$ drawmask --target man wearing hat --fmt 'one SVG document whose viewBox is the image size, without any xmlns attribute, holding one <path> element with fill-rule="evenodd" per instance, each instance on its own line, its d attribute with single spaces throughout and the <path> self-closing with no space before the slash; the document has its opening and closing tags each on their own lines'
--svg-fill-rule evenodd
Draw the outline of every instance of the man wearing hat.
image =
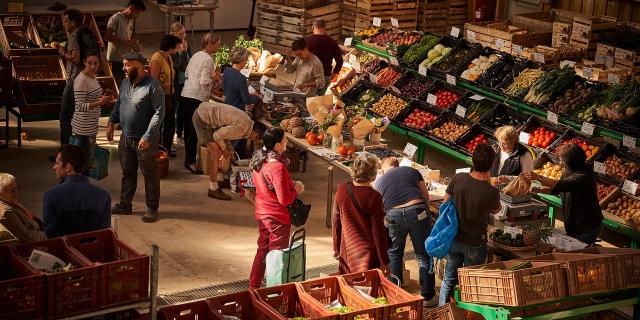
<svg viewBox="0 0 640 320">
<path fill-rule="evenodd" d="M 114 124 L 119 123 L 123 127 L 118 147 L 120 164 L 123 172 L 120 202 L 112 208 L 112 214 L 132 214 L 132 202 L 137 186 L 137 173 L 139 167 L 144 177 L 147 210 L 141 219 L 145 222 L 153 222 L 157 220 L 160 192 L 160 184 L 156 156 L 159 140 L 159 129 L 164 117 L 165 110 L 164 99 L 164 93 L 160 82 L 145 73 L 144 68 L 146 60 L 139 52 L 129 52 L 122 57 L 126 76 L 120 87 L 120 93 L 109 119 L 107 131 L 107 137 L 108 141 L 113 141 Z"/>
</svg>

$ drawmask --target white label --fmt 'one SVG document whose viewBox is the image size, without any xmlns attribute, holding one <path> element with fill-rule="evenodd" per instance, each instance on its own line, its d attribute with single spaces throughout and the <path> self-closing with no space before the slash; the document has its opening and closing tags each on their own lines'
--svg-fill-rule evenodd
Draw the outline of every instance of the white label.
<svg viewBox="0 0 640 320">
<path fill-rule="evenodd" d="M 397 87 L 393 86 L 391 86 L 390 89 L 394 92 L 398 94 L 401 94 L 401 92 Z"/>
<path fill-rule="evenodd" d="M 607 66 L 609 68 L 613 67 L 614 63 L 614 57 L 610 56 L 606 56 L 605 59 L 605 66 Z"/>
<path fill-rule="evenodd" d="M 582 124 L 581 131 L 586 134 L 592 136 L 594 132 L 595 126 L 595 125 L 588 122 L 583 122 Z"/>
<path fill-rule="evenodd" d="M 501 48 L 505 47 L 505 41 L 504 39 L 496 38 L 495 40 L 495 44 L 498 49 L 503 49 Z"/>
<path fill-rule="evenodd" d="M 520 132 L 519 137 L 519 142 L 528 145 L 530 136 L 531 135 L 525 132 Z"/>
<path fill-rule="evenodd" d="M 476 35 L 474 31 L 467 30 L 466 32 L 467 34 L 467 40 L 471 41 L 475 41 L 476 39 Z"/>
<path fill-rule="evenodd" d="M 623 146 L 624 146 L 630 149 L 635 149 L 636 147 L 636 138 L 630 136 L 624 135 L 623 136 L 623 140 L 622 142 Z"/>
<path fill-rule="evenodd" d="M 583 70 L 583 76 L 586 78 L 591 78 L 593 75 L 593 69 L 589 67 L 584 67 Z"/>
<path fill-rule="evenodd" d="M 457 105 L 456 109 L 455 114 L 462 118 L 464 118 L 466 114 L 466 108 L 460 105 Z"/>
<path fill-rule="evenodd" d="M 545 64 L 545 61 L 544 54 L 538 52 L 534 52 L 533 56 L 535 61 L 541 64 Z"/>
<path fill-rule="evenodd" d="M 457 174 L 460 173 L 469 173 L 471 172 L 471 168 L 469 167 L 465 168 L 456 169 L 455 173 Z"/>
<path fill-rule="evenodd" d="M 426 76 L 427 74 L 427 70 L 425 66 L 421 64 L 419 66 L 418 73 L 423 76 Z"/>
<path fill-rule="evenodd" d="M 478 95 L 474 95 L 469 98 L 476 101 L 479 101 L 484 100 L 485 97 L 483 96 Z"/>
<path fill-rule="evenodd" d="M 605 60 L 605 56 L 597 55 L 596 54 L 595 61 L 598 64 L 605 64 L 606 58 Z"/>
<path fill-rule="evenodd" d="M 399 166 L 404 167 L 412 167 L 413 163 L 414 162 L 405 157 L 403 157 L 399 164 Z"/>
<path fill-rule="evenodd" d="M 604 163 L 602 162 L 594 161 L 594 171 L 597 173 L 604 174 L 602 175 L 606 174 L 606 168 Z"/>
<path fill-rule="evenodd" d="M 415 154 L 418 148 L 418 147 L 410 143 L 407 143 L 405 147 L 403 152 L 407 157 L 412 158 Z"/>
<path fill-rule="evenodd" d="M 399 28 L 399 23 L 398 19 L 395 18 L 391 18 L 391 25 L 394 27 Z"/>
<path fill-rule="evenodd" d="M 369 74 L 370 83 L 371 82 L 375 84 L 377 84 L 377 76 L 374 74 Z"/>
<path fill-rule="evenodd" d="M 242 75 L 244 75 L 247 79 L 250 76 L 251 70 L 247 69 L 243 69 L 240 71 Z"/>
<path fill-rule="evenodd" d="M 620 82 L 620 76 L 616 74 L 610 73 L 608 75 L 608 83 L 613 84 L 619 84 Z"/>
<path fill-rule="evenodd" d="M 524 233 L 523 232 L 522 228 L 516 227 L 505 226 L 504 228 L 504 232 L 507 233 L 511 234 L 512 236 L 516 236 L 516 235 Z"/>
<path fill-rule="evenodd" d="M 373 23 L 372 21 L 373 26 L 378 27 L 382 26 L 381 25 L 381 19 L 377 17 L 373 17 Z"/>
<path fill-rule="evenodd" d="M 273 101 L 274 96 L 274 92 L 272 90 L 268 89 L 265 88 L 264 90 L 263 101 L 268 102 Z"/>
<path fill-rule="evenodd" d="M 547 114 L 547 120 L 555 124 L 558 124 L 558 114 L 554 113 L 555 112 L 548 111 Z"/>
<path fill-rule="evenodd" d="M 521 55 L 523 51 L 523 47 L 519 45 L 513 44 L 512 45 L 512 53 L 514 54 Z"/>
<path fill-rule="evenodd" d="M 398 66 L 399 64 L 398 60 L 397 58 L 392 56 L 392 57 L 389 58 L 390 63 L 395 66 Z"/>
<path fill-rule="evenodd" d="M 429 93 L 427 99 L 427 103 L 432 104 L 430 105 L 435 105 L 437 102 L 437 96 L 433 95 L 434 94 Z"/>
<path fill-rule="evenodd" d="M 638 184 L 634 182 L 629 180 L 625 180 L 623 184 L 622 190 L 632 195 L 635 195 L 637 191 Z"/>
<path fill-rule="evenodd" d="M 353 38 L 352 37 L 348 37 L 346 38 L 345 38 L 344 42 L 344 46 L 348 46 L 347 47 L 351 46 Z"/>
<path fill-rule="evenodd" d="M 447 83 L 448 83 L 453 86 L 456 86 L 456 77 L 452 75 L 448 74 L 446 74 L 446 79 Z"/>
<path fill-rule="evenodd" d="M 458 38 L 460 33 L 460 28 L 454 26 L 454 27 L 451 28 L 450 36 L 456 38 Z"/>
<path fill-rule="evenodd" d="M 263 85 L 267 83 L 269 79 L 269 77 L 263 75 L 260 80 L 260 83 Z"/>
<path fill-rule="evenodd" d="M 576 62 L 568 60 L 564 60 L 560 62 L 560 68 L 565 68 L 563 67 L 568 66 L 572 68 L 576 66 L 575 65 Z"/>
</svg>

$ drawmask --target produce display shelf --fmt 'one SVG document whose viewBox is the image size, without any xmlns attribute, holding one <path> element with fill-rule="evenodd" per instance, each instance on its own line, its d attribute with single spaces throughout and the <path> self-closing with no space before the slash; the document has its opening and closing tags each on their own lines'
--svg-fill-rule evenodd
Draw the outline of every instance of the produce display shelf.
<svg viewBox="0 0 640 320">
<path fill-rule="evenodd" d="M 426 145 L 443 153 L 471 165 L 471 158 L 468 156 L 448 147 L 441 144 L 437 142 L 422 135 L 412 132 L 408 132 L 408 136 Z"/>
<path fill-rule="evenodd" d="M 366 45 L 354 39 L 354 47 L 363 51 L 365 51 L 383 58 L 389 59 L 392 55 L 386 52 Z"/>
</svg>

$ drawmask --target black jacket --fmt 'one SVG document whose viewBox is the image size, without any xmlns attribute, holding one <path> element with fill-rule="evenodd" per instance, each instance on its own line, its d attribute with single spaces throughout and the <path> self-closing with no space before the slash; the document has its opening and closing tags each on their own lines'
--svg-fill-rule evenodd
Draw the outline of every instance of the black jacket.
<svg viewBox="0 0 640 320">
<path fill-rule="evenodd" d="M 492 167 L 490 174 L 493 178 L 501 175 L 515 176 L 519 175 L 522 171 L 521 164 L 521 158 L 529 152 L 535 160 L 535 154 L 528 148 L 520 143 L 518 143 L 516 150 L 510 154 L 508 158 L 505 161 L 501 169 L 500 168 L 500 150 L 498 146 L 493 146 L 497 154 Z"/>
</svg>

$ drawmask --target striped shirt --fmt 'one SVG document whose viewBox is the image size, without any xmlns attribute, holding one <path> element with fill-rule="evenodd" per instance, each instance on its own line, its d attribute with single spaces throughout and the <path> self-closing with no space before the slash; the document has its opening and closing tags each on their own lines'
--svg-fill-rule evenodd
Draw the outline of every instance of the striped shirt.
<svg viewBox="0 0 640 320">
<path fill-rule="evenodd" d="M 97 79 L 86 76 L 83 72 L 80 72 L 74 82 L 75 110 L 72 120 L 72 127 L 73 133 L 78 135 L 95 136 L 98 132 L 98 123 L 101 112 L 100 108 L 89 109 L 89 104 L 98 100 L 102 94 L 102 89 Z"/>
</svg>

